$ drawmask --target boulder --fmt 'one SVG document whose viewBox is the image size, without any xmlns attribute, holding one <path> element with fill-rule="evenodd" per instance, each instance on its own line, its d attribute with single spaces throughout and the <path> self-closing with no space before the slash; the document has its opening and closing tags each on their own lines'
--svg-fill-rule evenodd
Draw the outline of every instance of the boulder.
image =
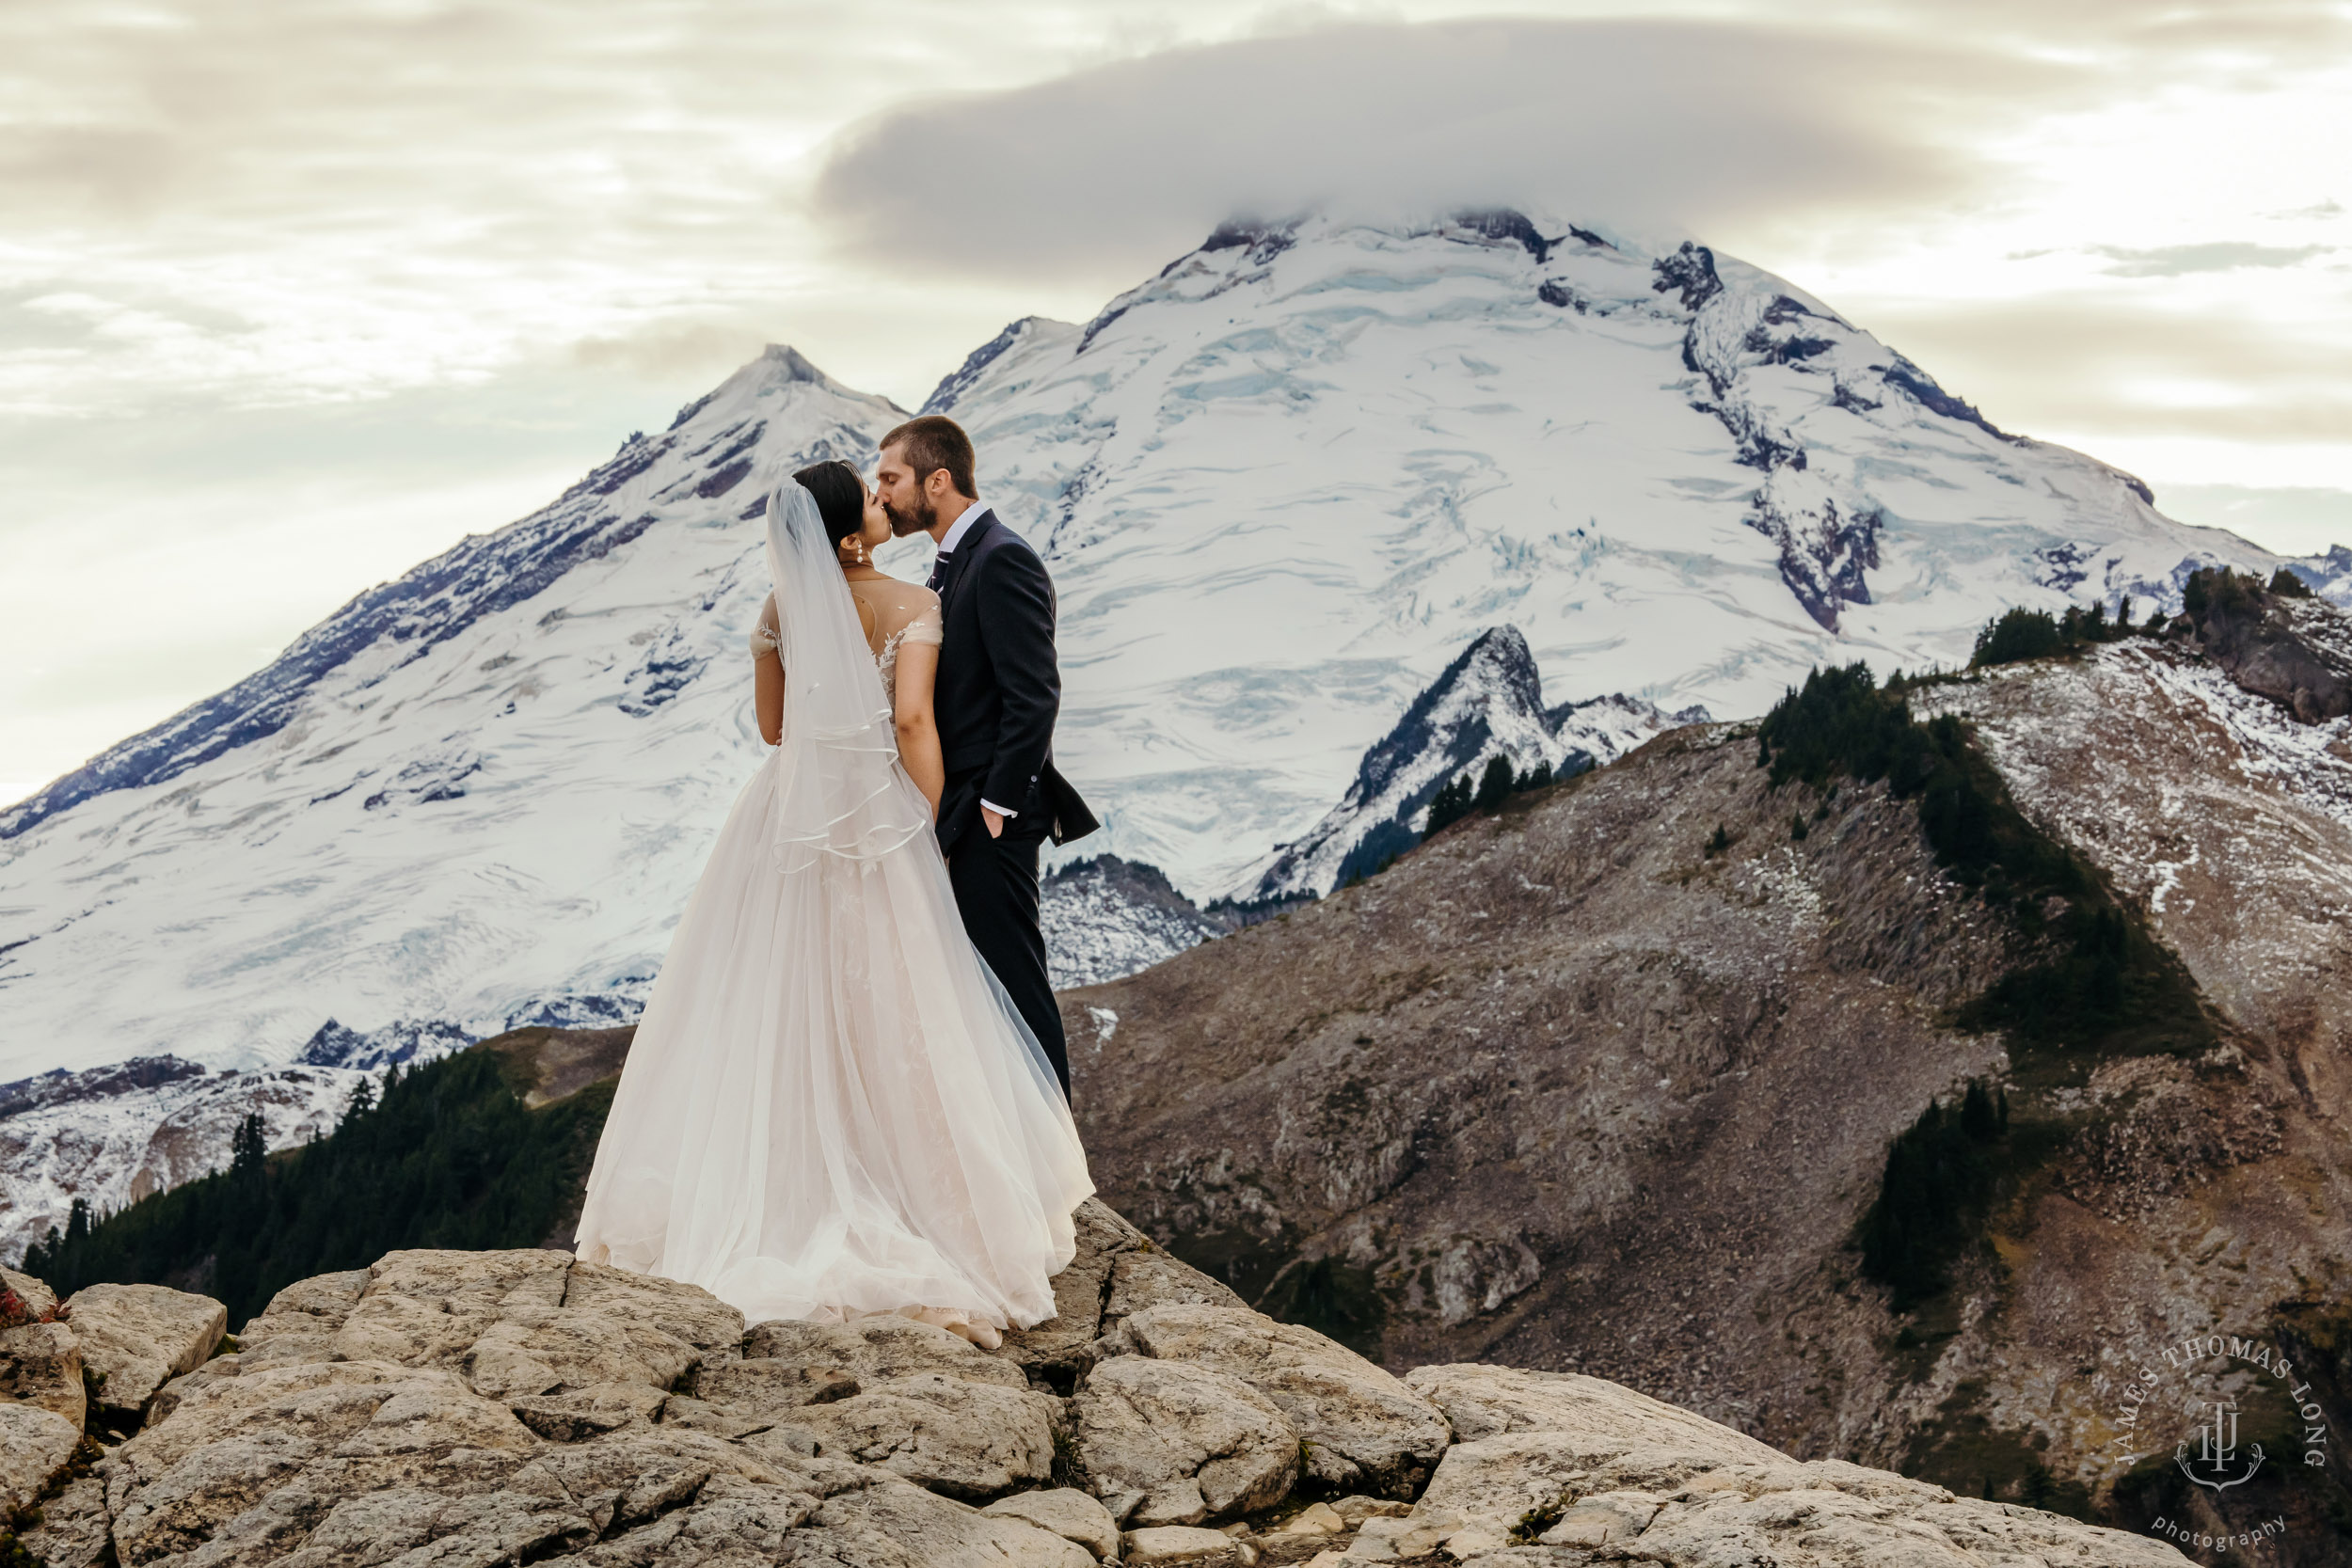
<svg viewBox="0 0 2352 1568">
<path fill-rule="evenodd" d="M 1227 1286 L 1155 1246 L 1118 1254 L 1112 1260 L 1108 1291 L 1102 1307 L 1102 1333 L 1111 1333 L 1136 1312 L 1167 1305 L 1203 1305 L 1247 1310 L 1247 1303 Z"/>
<path fill-rule="evenodd" d="M 1239 1548 L 1233 1539 L 1215 1530 L 1186 1526 L 1166 1526 L 1138 1528 L 1125 1534 L 1123 1562 L 1144 1568 L 1166 1564 L 1166 1568 L 1221 1568 L 1241 1562 Z"/>
<path fill-rule="evenodd" d="M 580 1442 L 628 1427 L 650 1425 L 673 1396 L 639 1383 L 593 1385 L 557 1394 L 523 1397 L 507 1402 L 516 1418 L 539 1435 L 556 1442 Z"/>
<path fill-rule="evenodd" d="M 1476 1364 L 1423 1366 L 1406 1373 L 1404 1384 L 1444 1413 L 1457 1441 L 1470 1442 L 1508 1433 L 1552 1432 L 1589 1437 L 1606 1434 L 1621 1441 L 1636 1432 L 1651 1442 L 1673 1445 L 1731 1460 L 1773 1464 L 1787 1459 L 1779 1450 L 1688 1410 L 1648 1397 L 1612 1382 L 1575 1373 L 1537 1371 Z"/>
<path fill-rule="evenodd" d="M 1089 1197 L 1073 1212 L 1076 1246 L 1072 1261 L 1051 1280 L 1057 1308 L 1057 1316 L 1030 1328 L 1008 1330 L 994 1355 L 1044 1375 L 1074 1373 L 1080 1354 L 1103 1331 L 1103 1308 L 1116 1259 L 1152 1244 L 1146 1236 L 1097 1197 Z"/>
<path fill-rule="evenodd" d="M 878 1466 L 934 1492 L 977 1502 L 1051 1479 L 1057 1402 L 1048 1396 L 929 1371 L 882 1381 L 850 1399 L 801 1408 L 793 1423 L 817 1436 L 819 1454 Z"/>
<path fill-rule="evenodd" d="M 2048 1568 L 2175 1568 L 2186 1560 L 2162 1542 L 2013 1505 L 1957 1497 L 1943 1488 L 1838 1461 L 1798 1462 L 1772 1449 L 1770 1461 L 1725 1457 L 1677 1435 L 1654 1444 L 1638 1418 L 1613 1431 L 1509 1433 L 1451 1448 L 1424 1495 L 1405 1520 L 1367 1520 L 1363 1534 L 1394 1535 L 1399 1558 L 1434 1544 L 1465 1560 L 1532 1537 L 1543 1544 L 1669 1562 L 2037 1562 Z"/>
<path fill-rule="evenodd" d="M 1426 1519 L 1416 1514 L 1406 1517 L 1376 1516 L 1364 1520 L 1344 1556 L 1351 1561 L 1392 1561 L 1419 1559 L 1438 1549 L 1453 1532 L 1453 1522 L 1442 1515 Z M 1502 1538 L 1478 1541 L 1478 1548 L 1497 1547 L 1509 1544 Z M 1457 1559 L 1469 1553 L 1465 1550 L 1453 1553 Z"/>
<path fill-rule="evenodd" d="M 1323 1536 L 1343 1533 L 1350 1528 L 1343 1516 L 1327 1502 L 1316 1501 L 1283 1522 L 1279 1534 Z"/>
<path fill-rule="evenodd" d="M 944 1328 L 888 1313 L 840 1324 L 777 1321 L 755 1323 L 743 1338 L 742 1355 L 746 1362 L 769 1361 L 853 1378 L 862 1387 L 917 1373 L 935 1373 L 963 1381 L 1025 1390 L 1030 1385 L 1020 1366 L 989 1354 Z"/>
<path fill-rule="evenodd" d="M 226 1333 L 226 1308 L 213 1298 L 150 1284 L 95 1284 L 77 1291 L 61 1309 L 78 1341 L 82 1362 L 97 1378 L 101 1418 L 134 1429 L 143 1420 L 149 1402 L 170 1378 L 194 1370 L 208 1359 Z"/>
<path fill-rule="evenodd" d="M 773 1422 L 807 1405 L 833 1402 L 861 1392 L 859 1378 L 845 1370 L 770 1358 L 738 1359 L 699 1370 L 690 1382 L 692 1396 L 707 1402 Z"/>
<path fill-rule="evenodd" d="M 70 1463 L 83 1437 L 82 1430 L 54 1411 L 28 1403 L 0 1403 L 0 1514 L 30 1506 Z"/>
<path fill-rule="evenodd" d="M 990 1504 L 981 1512 L 992 1516 L 1020 1519 L 1085 1547 L 1098 1561 L 1116 1560 L 1120 1548 L 1120 1526 L 1096 1498 L 1071 1487 L 1014 1494 Z"/>
<path fill-rule="evenodd" d="M 1308 1473 L 1327 1487 L 1367 1490 L 1394 1497 L 1411 1497 L 1428 1478 L 1452 1436 L 1441 1412 L 1392 1375 L 1318 1333 L 1242 1308 L 1200 1305 L 1163 1305 L 1135 1313 L 1095 1347 L 1100 1355 L 1129 1354 L 1213 1367 L 1248 1384 L 1274 1402 L 1307 1446 Z"/>
<path fill-rule="evenodd" d="M 369 1281 L 369 1270 L 361 1269 L 319 1275 L 290 1285 L 277 1293 L 260 1315 L 248 1320 L 239 1334 L 241 1366 L 252 1370 L 333 1358 L 336 1335 Z"/>
<path fill-rule="evenodd" d="M 1096 1365 L 1073 1401 L 1074 1440 L 1096 1495 L 1111 1498 L 1140 1491 L 1144 1498 L 1125 1515 L 1133 1526 L 1190 1525 L 1268 1507 L 1287 1494 L 1299 1474 L 1299 1437 L 1274 1402 L 1241 1380 L 1212 1367 L 1127 1355 Z"/>
<path fill-rule="evenodd" d="M 95 1476 L 87 1476 L 67 1484 L 57 1496 L 44 1499 L 40 1505 L 40 1522 L 20 1531 L 20 1539 L 26 1551 L 46 1568 L 95 1568 L 108 1560 L 111 1547 L 110 1523 L 105 1508 L 103 1481 Z"/>
<path fill-rule="evenodd" d="M 846 1568 L 1092 1568 L 1094 1560 L 1086 1548 L 1022 1519 L 993 1515 L 892 1478 L 885 1481 L 839 1492 L 824 1500 L 796 1534 L 793 1562 Z"/>
<path fill-rule="evenodd" d="M 70 1325 L 57 1322 L 32 1322 L 0 1331 L 0 1401 L 32 1403 L 58 1414 L 80 1431 L 87 1418 L 87 1394 L 83 1372 L 84 1364 L 77 1338 Z"/>
<path fill-rule="evenodd" d="M 743 1326 L 740 1313 L 694 1286 L 574 1260 L 560 1250 L 526 1249 L 474 1253 L 435 1249 L 389 1253 L 371 1269 L 322 1276 L 282 1290 L 245 1331 L 238 1358 L 246 1371 L 334 1359 L 454 1368 L 484 1397 L 511 1401 L 625 1384 L 668 1392 L 697 1369 L 738 1357 Z"/>
<path fill-rule="evenodd" d="M 8 1326 L 14 1322 L 38 1321 L 53 1315 L 57 1305 L 57 1299 L 45 1282 L 38 1278 L 0 1266 L 0 1288 L 17 1298 L 20 1312 L 14 1319 L 0 1319 L 0 1327 Z"/>
</svg>

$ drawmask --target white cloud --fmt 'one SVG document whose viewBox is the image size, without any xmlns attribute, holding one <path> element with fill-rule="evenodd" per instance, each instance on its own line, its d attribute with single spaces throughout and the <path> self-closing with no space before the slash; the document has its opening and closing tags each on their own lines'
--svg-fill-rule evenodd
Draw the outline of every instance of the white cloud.
<svg viewBox="0 0 2352 1568">
<path fill-rule="evenodd" d="M 1624 229 L 1679 227 L 1792 278 L 1890 338 L 2005 424 L 2081 444 L 2160 482 L 2329 488 L 2352 465 L 2352 216 L 2340 107 L 2352 85 L 2345 4 L 2322 0 L 1403 0 L 1307 8 L 1249 0 L 24 0 L 0 8 L 0 773 L 44 778 L 226 679 L 369 580 L 538 503 L 638 426 L 655 427 L 766 340 L 791 341 L 835 375 L 908 402 L 1013 316 L 1083 317 L 1235 209 L 1335 194 L 1394 202 L 1541 201 Z M 188 620 L 190 569 L 266 555 L 269 571 L 208 575 L 203 616 Z M 126 668 L 114 655 L 123 624 L 166 628 L 164 651 Z M 2264 503 L 2250 527 L 2332 515 Z"/>
<path fill-rule="evenodd" d="M 2085 86 L 2080 71 L 1938 41 L 1746 24 L 1513 19 L 1406 25 L 1351 25 L 1171 51 L 1007 91 L 909 103 L 851 130 L 834 150 L 818 186 L 818 205 L 859 258 L 930 274 L 1131 279 L 1232 215 L 1278 216 L 1312 205 L 1430 211 L 1495 203 L 1536 204 L 1625 228 L 1673 227 L 1710 233 L 1769 215 L 1786 222 L 1867 209 L 1881 222 L 1969 198 L 1997 171 L 1956 146 L 1955 119 L 2005 127 Z"/>
</svg>

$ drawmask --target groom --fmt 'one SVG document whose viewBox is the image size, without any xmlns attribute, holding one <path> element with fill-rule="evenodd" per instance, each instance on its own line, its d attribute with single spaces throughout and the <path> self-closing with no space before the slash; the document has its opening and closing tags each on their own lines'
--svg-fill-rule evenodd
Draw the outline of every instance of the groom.
<svg viewBox="0 0 2352 1568">
<path fill-rule="evenodd" d="M 876 488 L 897 537 L 925 531 L 939 547 L 929 586 L 940 595 L 945 626 L 933 701 L 946 774 L 936 827 L 965 930 L 1038 1038 L 1068 1097 L 1070 1083 L 1064 1030 L 1048 973 L 1040 920 L 1039 856 L 1047 835 L 1058 845 L 1085 835 L 1098 826 L 1084 802 L 1052 765 L 1051 745 L 1060 689 L 1054 639 L 1057 598 L 1039 555 L 976 499 L 973 444 L 955 420 L 925 415 L 892 429 L 882 440 Z"/>
</svg>

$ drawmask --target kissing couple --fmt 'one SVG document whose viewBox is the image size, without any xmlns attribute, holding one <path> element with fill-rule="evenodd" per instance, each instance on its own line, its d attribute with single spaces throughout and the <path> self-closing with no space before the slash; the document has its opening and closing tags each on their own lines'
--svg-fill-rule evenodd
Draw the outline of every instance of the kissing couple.
<svg viewBox="0 0 2352 1568">
<path fill-rule="evenodd" d="M 737 799 L 677 927 L 634 1038 L 596 1151 L 576 1239 L 580 1258 L 700 1285 L 755 1322 L 904 1314 L 994 1349 L 1004 1332 L 1055 1316 L 1051 1278 L 1074 1256 L 1073 1209 L 1094 1190 L 1070 1109 L 1067 1052 L 1040 927 L 1039 851 L 1097 826 L 1051 760 L 1059 693 L 1053 586 L 1040 556 L 977 499 L 973 445 L 954 420 L 930 415 L 885 435 L 872 487 L 846 462 L 819 462 L 776 485 L 766 513 L 771 596 L 751 634 L 755 713 L 771 752 Z M 929 586 L 916 588 L 873 567 L 875 547 L 920 531 L 939 546 Z"/>
</svg>

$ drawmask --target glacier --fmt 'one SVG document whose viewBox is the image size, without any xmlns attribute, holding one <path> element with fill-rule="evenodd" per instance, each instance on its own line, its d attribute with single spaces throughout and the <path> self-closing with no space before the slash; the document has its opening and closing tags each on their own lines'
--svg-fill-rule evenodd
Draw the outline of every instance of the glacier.
<svg viewBox="0 0 2352 1568">
<path fill-rule="evenodd" d="M 1813 664 L 1953 665 L 2000 608 L 2124 595 L 2175 603 L 2185 572 L 2217 562 L 2269 574 L 2281 560 L 2233 535 L 2166 519 L 2141 483 L 2087 456 L 1998 430 L 1915 365 L 1791 284 L 1694 245 L 1653 252 L 1598 224 L 1535 213 L 1475 211 L 1407 225 L 1327 219 L 1226 227 L 1082 325 L 1017 321 L 946 376 L 930 400 L 974 432 L 984 498 L 1047 556 L 1059 590 L 1066 699 L 1057 753 L 1106 826 L 1063 854 L 1157 867 L 1193 901 L 1258 893 L 1279 847 L 1307 840 L 1351 786 L 1364 755 L 1476 639 L 1510 625 L 1555 702 L 1585 705 L 1630 740 L 1668 709 L 1757 713 Z M 902 410 L 775 346 L 542 510 L 358 597 L 261 672 L 0 813 L 0 1080 L 166 1054 L 216 1070 L 293 1065 L 332 1021 L 358 1039 L 410 1029 L 432 1049 L 523 1022 L 597 1023 L 634 1016 L 725 807 L 758 763 L 742 639 L 764 593 L 757 520 L 768 486 L 789 467 L 828 455 L 863 463 Z M 1057 901 L 1057 948 L 1093 979 L 1208 931 L 1162 907 L 1123 948 L 1104 902 L 1131 883 L 1095 876 Z M 930 552 L 921 538 L 891 546 L 885 568 L 919 579 Z M 2300 565 L 2330 597 L 2352 590 L 2335 556 Z"/>
</svg>

